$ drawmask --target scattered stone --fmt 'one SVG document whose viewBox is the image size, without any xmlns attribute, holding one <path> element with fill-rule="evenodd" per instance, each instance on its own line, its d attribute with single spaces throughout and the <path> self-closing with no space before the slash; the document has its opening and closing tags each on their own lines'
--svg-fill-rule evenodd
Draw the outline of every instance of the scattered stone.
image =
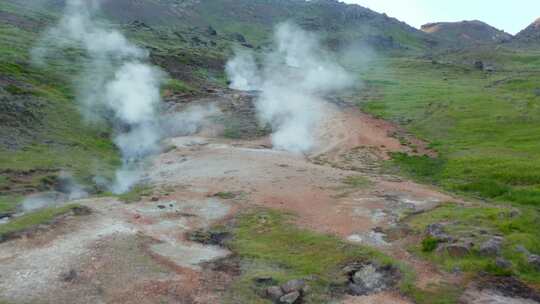
<svg viewBox="0 0 540 304">
<path fill-rule="evenodd" d="M 306 285 L 305 281 L 303 280 L 295 279 L 297 280 L 293 280 L 289 281 L 281 286 L 281 287 L 285 294 L 291 293 L 295 291 L 299 291 L 303 290 Z"/>
<path fill-rule="evenodd" d="M 496 266 L 497 266 L 503 269 L 507 269 L 511 268 L 512 264 L 511 262 L 501 257 L 498 257 L 495 262 Z"/>
<path fill-rule="evenodd" d="M 528 258 L 528 263 L 535 268 L 540 271 L 540 256 L 535 254 L 530 254 Z"/>
<path fill-rule="evenodd" d="M 247 42 L 245 37 L 242 34 L 238 33 L 233 33 L 232 36 L 233 39 L 241 43 L 245 43 Z"/>
<path fill-rule="evenodd" d="M 454 239 L 444 231 L 444 225 L 439 223 L 433 223 L 435 224 L 431 224 L 426 227 L 426 234 L 431 237 L 436 239 L 442 242 L 450 242 Z"/>
<path fill-rule="evenodd" d="M 480 70 L 484 70 L 484 65 L 483 61 L 479 60 L 478 60 L 474 62 L 474 65 L 476 69 Z"/>
<path fill-rule="evenodd" d="M 501 237 L 495 237 L 491 238 L 485 242 L 480 246 L 480 254 L 484 256 L 496 256 L 500 255 L 504 239 Z"/>
<path fill-rule="evenodd" d="M 280 287 L 278 286 L 272 286 L 266 289 L 266 293 L 267 297 L 276 302 L 281 299 L 284 295 L 284 293 Z"/>
<path fill-rule="evenodd" d="M 72 269 L 70 271 L 65 273 L 61 275 L 61 280 L 65 282 L 70 282 L 74 281 L 77 277 L 78 275 L 76 271 Z"/>
<path fill-rule="evenodd" d="M 296 291 L 294 291 L 283 296 L 279 299 L 280 301 L 280 303 L 287 304 L 293 304 L 297 302 L 300 298 L 301 296 L 300 292 Z"/>
<path fill-rule="evenodd" d="M 207 34 L 209 34 L 211 36 L 215 36 L 217 35 L 217 31 L 211 26 L 210 25 L 207 29 Z"/>
<path fill-rule="evenodd" d="M 6 212 L 4 213 L 0 213 L 0 219 L 9 218 L 10 218 L 16 213 L 14 212 Z"/>
<path fill-rule="evenodd" d="M 530 255 L 530 252 L 522 245 L 517 245 L 516 247 L 516 251 L 520 253 L 524 254 L 528 256 Z"/>
<path fill-rule="evenodd" d="M 437 252 L 442 253 L 447 253 L 452 257 L 463 257 L 470 254 L 470 251 L 472 246 L 468 243 L 455 243 L 451 244 L 442 244 L 437 248 Z"/>
</svg>

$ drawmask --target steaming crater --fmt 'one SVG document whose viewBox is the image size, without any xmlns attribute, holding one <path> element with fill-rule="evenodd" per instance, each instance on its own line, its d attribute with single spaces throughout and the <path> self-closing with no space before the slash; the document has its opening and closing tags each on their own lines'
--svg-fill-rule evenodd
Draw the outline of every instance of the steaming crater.
<svg viewBox="0 0 540 304">
<path fill-rule="evenodd" d="M 260 91 L 256 104 L 257 113 L 261 124 L 270 124 L 273 130 L 272 141 L 274 148 L 296 153 L 307 153 L 316 146 L 316 140 L 315 133 L 324 117 L 324 97 L 330 93 L 351 87 L 354 82 L 352 77 L 324 51 L 318 38 L 314 34 L 309 33 L 290 23 L 282 23 L 277 26 L 274 35 L 274 50 L 265 55 L 259 67 L 255 61 L 255 56 L 245 51 L 237 51 L 236 55 L 228 62 L 226 71 L 233 89 L 248 91 L 256 90 Z"/>
</svg>

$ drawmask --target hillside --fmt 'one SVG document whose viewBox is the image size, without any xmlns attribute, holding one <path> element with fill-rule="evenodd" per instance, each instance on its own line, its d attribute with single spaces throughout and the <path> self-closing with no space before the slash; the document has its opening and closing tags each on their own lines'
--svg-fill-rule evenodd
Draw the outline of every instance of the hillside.
<svg viewBox="0 0 540 304">
<path fill-rule="evenodd" d="M 515 37 L 515 41 L 519 43 L 525 43 L 525 44 L 529 43 L 536 44 L 540 43 L 540 18 L 531 23 L 527 28 L 526 28 L 518 33 Z"/>
<path fill-rule="evenodd" d="M 483 44 L 497 44 L 507 42 L 511 40 L 512 36 L 485 23 L 480 21 L 475 20 L 473 21 L 449 22 L 428 23 L 422 26 L 421 29 L 432 36 L 445 41 L 447 44 L 455 46 L 467 46 Z"/>
<path fill-rule="evenodd" d="M 332 35 L 327 39 L 330 45 L 336 47 L 353 43 L 363 43 L 379 49 L 386 50 L 405 48 L 416 50 L 428 47 L 436 43 L 432 38 L 402 22 L 357 5 L 348 5 L 335 0 L 306 1 L 302 0 L 217 0 L 213 1 L 179 0 L 137 1 L 133 0 L 105 0 L 102 5 L 102 13 L 109 19 L 122 24 L 137 22 L 166 30 L 193 30 L 205 32 L 210 26 L 217 30 L 216 34 L 231 38 L 256 47 L 264 46 L 267 42 L 274 25 L 285 20 L 294 21 L 306 29 Z M 40 10 L 57 11 L 62 7 L 62 0 L 40 0 Z M 27 0 L 19 1 L 7 0 L 18 8 L 19 13 L 35 6 L 34 2 Z"/>
</svg>

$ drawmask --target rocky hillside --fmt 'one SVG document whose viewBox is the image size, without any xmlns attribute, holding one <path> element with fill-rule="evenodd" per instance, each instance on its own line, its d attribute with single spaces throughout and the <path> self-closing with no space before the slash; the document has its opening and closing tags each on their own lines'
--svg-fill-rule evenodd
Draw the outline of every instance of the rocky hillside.
<svg viewBox="0 0 540 304">
<path fill-rule="evenodd" d="M 540 43 L 540 18 L 536 20 L 526 28 L 520 32 L 515 36 L 515 40 L 518 42 L 525 43 Z"/>
<path fill-rule="evenodd" d="M 180 30 L 205 30 L 211 28 L 212 33 L 234 38 L 241 41 L 244 45 L 256 47 L 265 45 L 275 24 L 285 20 L 292 20 L 306 29 L 328 34 L 328 42 L 333 48 L 352 43 L 363 43 L 379 49 L 410 49 L 415 50 L 427 48 L 437 43 L 432 37 L 398 20 L 357 5 L 349 5 L 333 0 L 318 0 L 314 1 L 296 0 L 213 0 L 209 1 L 191 0 L 165 0 L 147 1 L 125 0 L 103 0 L 103 15 L 109 19 L 122 24 L 137 22 L 148 26 Z M 51 11 L 59 11 L 63 5 L 64 0 L 40 0 L 41 7 Z M 30 7 L 35 7 L 35 1 L 25 0 L 20 1 L 6 0 L 26 10 Z"/>
<path fill-rule="evenodd" d="M 447 22 L 429 23 L 422 26 L 421 29 L 430 35 L 444 41 L 448 44 L 456 46 L 466 46 L 482 44 L 496 44 L 510 41 L 512 39 L 512 35 L 497 29 L 481 21 L 473 20 L 475 21 Z"/>
</svg>

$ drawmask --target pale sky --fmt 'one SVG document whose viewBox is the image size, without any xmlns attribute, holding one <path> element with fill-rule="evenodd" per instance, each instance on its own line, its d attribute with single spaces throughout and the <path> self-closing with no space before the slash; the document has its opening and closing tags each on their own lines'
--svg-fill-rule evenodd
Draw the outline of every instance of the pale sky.
<svg viewBox="0 0 540 304">
<path fill-rule="evenodd" d="M 529 25 L 535 20 L 540 17 L 540 0 L 340 0 L 347 3 L 355 3 L 398 19 L 418 28 L 423 24 L 431 22 L 473 20 L 477 19 L 510 33 L 515 34 Z"/>
</svg>

